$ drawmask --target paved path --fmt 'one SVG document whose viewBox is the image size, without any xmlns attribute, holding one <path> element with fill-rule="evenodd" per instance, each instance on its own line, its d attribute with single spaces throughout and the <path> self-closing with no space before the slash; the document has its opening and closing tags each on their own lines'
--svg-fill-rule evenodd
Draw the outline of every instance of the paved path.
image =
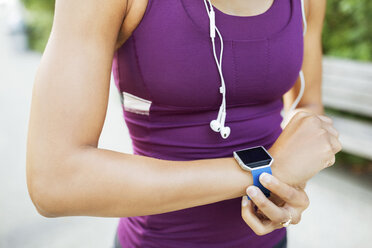
<svg viewBox="0 0 372 248">
<path fill-rule="evenodd" d="M 28 196 L 25 179 L 25 149 L 28 119 L 33 80 L 40 58 L 39 54 L 19 50 L 22 44 L 22 39 L 18 36 L 9 36 L 5 24 L 5 10 L 0 6 L 0 109 L 1 116 L 0 134 L 0 248 L 22 248 L 97 247 L 110 247 L 118 219 L 110 218 L 69 217 L 50 219 L 38 215 Z M 336 247 L 371 247 L 372 241 L 372 199 L 371 186 L 363 184 L 353 177 L 335 169 L 329 169 L 315 177 L 308 185 L 308 191 L 311 201 L 311 207 L 305 212 L 301 224 L 289 228 L 289 248 Z M 105 124 L 100 142 L 100 147 L 128 153 L 132 152 L 128 131 L 123 121 L 117 93 L 115 88 L 111 87 L 109 107 Z"/>
</svg>

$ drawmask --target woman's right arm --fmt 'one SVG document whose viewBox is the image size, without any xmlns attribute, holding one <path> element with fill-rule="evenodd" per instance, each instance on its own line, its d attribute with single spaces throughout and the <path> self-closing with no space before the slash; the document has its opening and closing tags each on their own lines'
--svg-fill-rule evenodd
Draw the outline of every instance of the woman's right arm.
<svg viewBox="0 0 372 248">
<path fill-rule="evenodd" d="M 32 200 L 40 213 L 45 216 L 87 215 L 94 216 L 123 216 L 144 215 L 171 211 L 210 203 L 243 195 L 245 187 L 252 183 L 249 173 L 243 172 L 232 158 L 199 160 L 187 162 L 162 160 L 143 156 L 122 153 L 96 148 L 105 118 L 108 100 L 112 61 L 118 34 L 123 22 L 126 5 L 124 0 L 111 0 L 103 2 L 96 0 L 57 0 L 53 27 L 50 38 L 37 73 L 34 85 L 28 133 L 27 150 L 27 180 L 29 192 Z"/>
<path fill-rule="evenodd" d="M 95 0 L 57 0 L 52 32 L 35 79 L 29 123 L 27 146 L 27 182 L 30 196 L 39 213 L 47 217 L 82 215 L 89 216 L 119 217 L 157 214 L 192 207 L 243 196 L 248 185 L 252 184 L 251 174 L 240 169 L 233 158 L 204 159 L 191 161 L 169 161 L 137 155 L 121 153 L 97 148 L 98 142 L 105 118 L 108 99 L 112 61 L 119 30 L 125 17 L 126 3 L 122 0 L 99 1 Z M 287 125 L 294 130 L 306 130 L 312 134 L 323 130 L 320 125 L 303 125 L 318 117 L 312 115 L 309 117 L 301 116 Z M 273 174 L 287 183 L 287 172 L 291 166 L 307 166 L 285 163 L 284 155 L 273 166 Z M 306 180 L 322 168 L 322 164 L 312 165 L 311 173 L 298 175 L 291 183 Z M 293 149 L 293 136 L 288 135 L 280 140 L 285 149 Z M 304 147 L 296 146 L 296 149 L 306 149 L 306 144 L 301 143 Z M 276 157 L 286 153 L 279 152 L 277 147 Z M 326 139 L 319 139 L 319 143 L 327 143 Z"/>
</svg>

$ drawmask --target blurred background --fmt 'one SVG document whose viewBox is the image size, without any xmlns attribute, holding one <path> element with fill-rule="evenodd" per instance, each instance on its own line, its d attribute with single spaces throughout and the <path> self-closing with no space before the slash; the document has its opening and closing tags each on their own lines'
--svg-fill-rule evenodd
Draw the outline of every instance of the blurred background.
<svg viewBox="0 0 372 248">
<path fill-rule="evenodd" d="M 332 116 L 339 131 L 344 150 L 338 154 L 336 164 L 320 173 L 309 182 L 307 189 L 311 204 L 304 214 L 300 224 L 289 228 L 289 248 L 300 247 L 372 247 L 372 13 L 372 0 L 327 0 L 327 13 L 323 35 L 324 56 L 323 89 L 323 100 L 328 115 Z M 118 218 L 66 217 L 50 219 L 40 216 L 35 209 L 28 195 L 26 184 L 25 167 L 25 160 L 27 129 L 33 82 L 37 67 L 50 32 L 53 16 L 54 0 L 0 0 L 0 111 L 1 115 L 0 132 L 0 248 L 36 247 L 111 247 Z M 109 105 L 106 119 L 99 146 L 104 148 L 127 153 L 132 153 L 130 138 L 122 114 L 119 96 L 113 84 L 111 84 Z"/>
</svg>

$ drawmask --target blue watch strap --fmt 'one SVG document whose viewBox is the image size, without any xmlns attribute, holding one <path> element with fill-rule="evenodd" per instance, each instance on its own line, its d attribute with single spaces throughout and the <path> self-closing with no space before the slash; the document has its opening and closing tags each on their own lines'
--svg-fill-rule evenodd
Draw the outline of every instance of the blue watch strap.
<svg viewBox="0 0 372 248">
<path fill-rule="evenodd" d="M 251 171 L 253 178 L 253 185 L 254 185 L 261 189 L 261 190 L 267 198 L 268 197 L 270 196 L 270 191 L 267 189 L 260 183 L 259 178 L 260 175 L 265 172 L 269 174 L 272 174 L 271 167 L 269 166 L 267 167 L 255 169 Z M 251 200 L 249 197 L 248 195 L 248 199 Z"/>
</svg>

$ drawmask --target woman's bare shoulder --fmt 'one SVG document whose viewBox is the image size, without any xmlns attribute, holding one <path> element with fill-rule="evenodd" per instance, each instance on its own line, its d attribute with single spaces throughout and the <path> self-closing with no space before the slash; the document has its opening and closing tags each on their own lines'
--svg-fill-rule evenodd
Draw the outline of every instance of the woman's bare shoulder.
<svg viewBox="0 0 372 248">
<path fill-rule="evenodd" d="M 127 6 L 124 20 L 121 26 L 117 41 L 116 48 L 119 48 L 128 39 L 139 24 L 143 17 L 148 3 L 148 0 L 127 0 Z"/>
</svg>

